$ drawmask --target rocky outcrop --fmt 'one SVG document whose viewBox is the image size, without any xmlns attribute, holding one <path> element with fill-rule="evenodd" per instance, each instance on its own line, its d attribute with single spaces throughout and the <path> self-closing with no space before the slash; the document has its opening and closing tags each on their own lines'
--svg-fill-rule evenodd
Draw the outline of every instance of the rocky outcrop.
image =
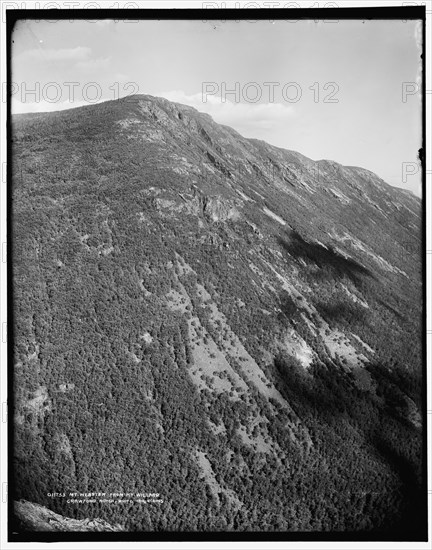
<svg viewBox="0 0 432 550">
<path fill-rule="evenodd" d="M 90 519 L 88 518 L 81 520 L 65 517 L 56 513 L 41 505 L 22 500 L 15 503 L 14 509 L 16 518 L 21 525 L 22 530 L 41 532 L 48 531 L 53 532 L 57 531 L 68 532 L 112 532 L 123 531 L 123 528 L 119 525 L 114 526 L 100 519 Z"/>
<path fill-rule="evenodd" d="M 203 198 L 203 212 L 205 216 L 213 222 L 230 220 L 237 221 L 240 216 L 239 212 L 232 202 L 218 198 Z"/>
<path fill-rule="evenodd" d="M 193 215 L 204 216 L 208 221 L 215 222 L 223 222 L 228 220 L 237 221 L 240 219 L 240 213 L 236 206 L 235 202 L 227 199 L 216 197 L 208 197 L 200 194 L 196 194 L 192 197 L 186 197 L 179 193 L 178 196 L 170 198 L 156 198 L 153 202 L 155 208 L 160 212 L 168 212 L 171 214 L 178 214 L 182 212 L 186 212 Z"/>
</svg>

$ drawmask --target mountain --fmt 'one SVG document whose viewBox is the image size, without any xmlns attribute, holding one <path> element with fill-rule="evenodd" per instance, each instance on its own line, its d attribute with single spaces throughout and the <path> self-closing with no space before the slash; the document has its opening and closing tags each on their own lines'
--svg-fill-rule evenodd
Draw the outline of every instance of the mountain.
<svg viewBox="0 0 432 550">
<path fill-rule="evenodd" d="M 422 274 L 422 210 L 419 198 L 390 186 L 366 169 L 315 160 L 244 136 L 189 107 L 151 96 L 139 95 L 95 105 L 52 113 L 13 116 L 12 225 L 14 341 L 14 498 L 29 500 L 73 519 L 98 518 L 129 531 L 368 532 L 370 536 L 417 540 L 425 536 L 423 451 Z M 67 495 L 76 491 L 129 495 L 125 500 L 72 503 Z M 142 503 L 142 493 L 154 493 L 159 497 Z M 60 498 L 47 496 L 54 490 L 67 496 Z"/>
</svg>

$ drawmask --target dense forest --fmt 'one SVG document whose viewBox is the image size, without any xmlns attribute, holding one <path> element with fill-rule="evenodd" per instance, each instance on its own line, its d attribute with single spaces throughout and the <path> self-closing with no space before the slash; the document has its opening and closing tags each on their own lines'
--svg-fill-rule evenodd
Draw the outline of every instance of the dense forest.
<svg viewBox="0 0 432 550">
<path fill-rule="evenodd" d="M 12 234 L 14 350 L 14 499 L 36 502 L 70 518 L 99 518 L 129 531 L 182 531 L 361 532 L 415 541 L 425 537 L 426 506 L 423 417 L 424 378 L 422 322 L 421 202 L 412 195 L 389 186 L 369 171 L 325 161 L 314 162 L 298 154 L 245 138 L 191 108 L 148 96 L 135 97 L 51 114 L 20 115 L 13 118 Z M 73 502 L 52 493 L 158 494 L 158 501 Z"/>
</svg>

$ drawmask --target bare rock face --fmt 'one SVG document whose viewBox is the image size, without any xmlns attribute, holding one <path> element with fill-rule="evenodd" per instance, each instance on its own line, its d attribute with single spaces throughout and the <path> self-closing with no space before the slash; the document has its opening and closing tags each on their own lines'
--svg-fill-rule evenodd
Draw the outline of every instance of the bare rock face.
<svg viewBox="0 0 432 550">
<path fill-rule="evenodd" d="M 203 210 L 205 216 L 214 222 L 221 221 L 231 220 L 236 221 L 240 218 L 240 214 L 236 207 L 229 201 L 217 198 L 210 198 L 208 199 L 204 199 Z"/>
<path fill-rule="evenodd" d="M 155 209 L 159 212 L 174 215 L 184 213 L 200 216 L 204 216 L 208 221 L 215 222 L 224 222 L 229 220 L 236 221 L 240 220 L 240 213 L 233 201 L 227 199 L 216 197 L 209 197 L 201 195 L 196 195 L 192 198 L 185 199 L 180 193 L 178 196 L 171 198 L 155 198 L 154 203 Z"/>
<path fill-rule="evenodd" d="M 114 532 L 121 531 L 124 529 L 119 525 L 112 525 L 100 519 L 91 519 L 77 520 L 72 518 L 68 518 L 55 513 L 44 506 L 23 500 L 15 503 L 15 516 L 21 523 L 26 530 L 40 532 L 48 531 L 53 532 L 57 531 L 68 532 Z"/>
</svg>

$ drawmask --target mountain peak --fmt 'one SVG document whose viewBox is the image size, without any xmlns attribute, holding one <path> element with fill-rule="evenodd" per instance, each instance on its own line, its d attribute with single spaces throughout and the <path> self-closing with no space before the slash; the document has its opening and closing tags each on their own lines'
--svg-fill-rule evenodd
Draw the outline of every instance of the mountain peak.
<svg viewBox="0 0 432 550">
<path fill-rule="evenodd" d="M 84 527 L 92 517 L 104 531 L 118 525 L 133 532 L 257 532 L 365 531 L 387 536 L 422 526 L 417 503 L 424 497 L 421 474 L 422 432 L 422 381 L 420 207 L 407 193 L 395 192 L 371 172 L 325 160 L 317 161 L 242 135 L 191 108 L 150 96 L 140 95 L 73 110 L 13 117 L 12 212 L 14 315 L 14 436 L 16 516 L 28 515 L 50 521 L 55 513 L 55 525 Z M 76 505 L 66 497 L 50 497 L 54 481 L 56 491 L 67 496 L 72 491 L 109 494 L 110 504 L 98 497 Z"/>
</svg>

